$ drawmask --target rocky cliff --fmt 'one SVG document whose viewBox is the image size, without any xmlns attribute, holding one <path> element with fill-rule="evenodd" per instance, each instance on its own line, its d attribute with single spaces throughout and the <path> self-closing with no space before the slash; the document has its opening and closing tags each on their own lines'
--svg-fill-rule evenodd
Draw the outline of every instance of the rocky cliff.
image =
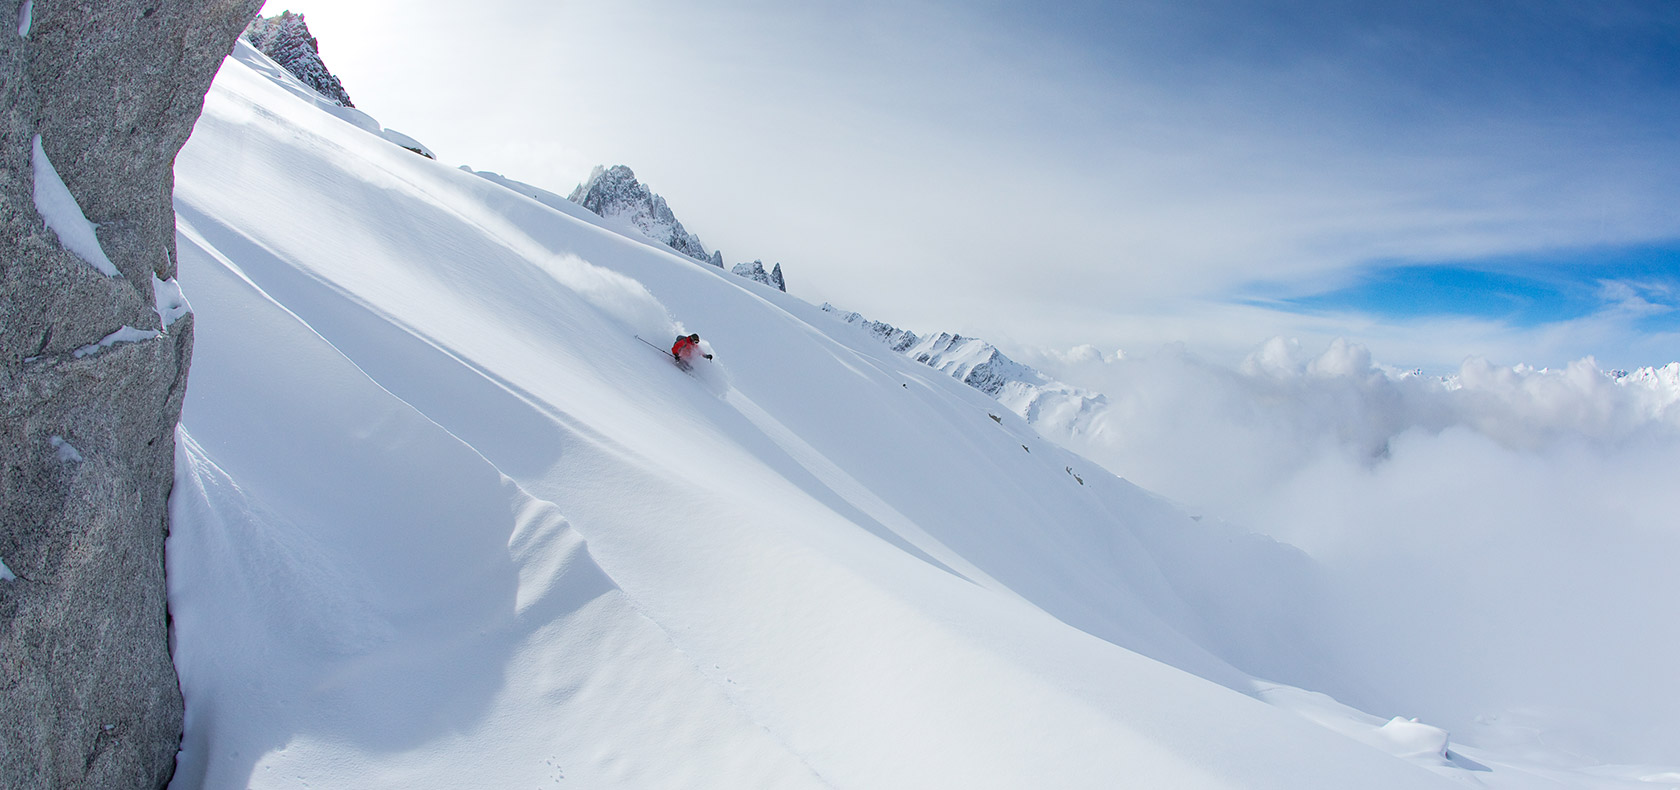
<svg viewBox="0 0 1680 790">
<path fill-rule="evenodd" d="M 0 788 L 75 787 L 106 788 L 159 787 L 168 781 L 180 736 L 182 706 L 168 647 L 163 548 L 174 459 L 174 439 L 191 351 L 193 322 L 175 282 L 173 160 L 191 132 L 212 77 L 262 0 L 100 0 L 76 3 L 0 0 L 0 42 L 0 383 L 0 562 L 8 569 L 0 575 Z"/>
<path fill-rule="evenodd" d="M 319 94 L 341 106 L 355 108 L 341 82 L 326 66 L 320 55 L 318 40 L 310 34 L 303 15 L 286 11 L 281 14 L 270 18 L 259 17 L 251 22 L 243 35 L 251 44 Z"/>
</svg>

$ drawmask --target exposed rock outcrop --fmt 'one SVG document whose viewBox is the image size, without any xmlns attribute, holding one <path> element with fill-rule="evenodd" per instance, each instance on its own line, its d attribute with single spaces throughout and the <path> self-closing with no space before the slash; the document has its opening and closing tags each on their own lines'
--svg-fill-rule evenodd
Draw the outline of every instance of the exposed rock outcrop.
<svg viewBox="0 0 1680 790">
<path fill-rule="evenodd" d="M 355 108 L 340 80 L 328 69 L 321 58 L 317 39 L 310 34 L 303 14 L 293 14 L 288 10 L 275 17 L 254 19 L 242 35 L 251 44 L 319 94 L 343 107 Z M 423 155 L 430 155 L 417 148 L 410 148 Z"/>
<path fill-rule="evenodd" d="M 192 129 L 213 76 L 262 0 L 101 0 L 77 3 L 0 0 L 0 17 L 18 22 L 0 26 L 0 328 L 0 559 L 14 578 L 0 580 L 0 788 L 84 787 L 99 788 L 161 787 L 169 779 L 181 732 L 182 703 L 168 647 L 163 548 L 174 465 L 174 442 L 191 350 L 193 321 L 175 284 L 173 161 Z"/>
<path fill-rule="evenodd" d="M 766 272 L 761 260 L 755 260 L 749 263 L 737 264 L 732 270 L 733 274 L 753 280 L 775 288 L 785 293 L 786 287 L 779 263 L 775 264 L 771 271 Z"/>
<path fill-rule="evenodd" d="M 698 237 L 688 232 L 677 219 L 663 198 L 638 181 L 629 167 L 616 165 L 610 168 L 596 167 L 587 181 L 576 188 L 567 199 L 604 218 L 627 224 L 648 238 L 668 246 L 677 252 L 705 263 L 713 263 L 712 259 Z M 721 267 L 721 255 L 716 261 Z"/>
</svg>

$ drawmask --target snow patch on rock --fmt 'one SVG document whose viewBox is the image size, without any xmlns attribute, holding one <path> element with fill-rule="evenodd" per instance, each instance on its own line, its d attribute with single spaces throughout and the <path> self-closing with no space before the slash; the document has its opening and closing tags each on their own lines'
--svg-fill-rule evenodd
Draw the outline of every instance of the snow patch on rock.
<svg viewBox="0 0 1680 790">
<path fill-rule="evenodd" d="M 97 353 L 102 350 L 119 343 L 127 343 L 142 342 L 155 339 L 161 336 L 161 332 L 153 330 L 141 330 L 127 325 L 106 336 L 99 341 L 73 350 L 72 355 L 77 358 L 82 358 Z"/>
<path fill-rule="evenodd" d="M 60 436 L 55 435 L 50 438 L 49 442 L 55 449 L 58 458 L 65 463 L 81 463 L 84 459 L 80 452 L 72 445 Z"/>
<path fill-rule="evenodd" d="M 25 0 L 19 12 L 18 33 L 20 37 L 27 37 L 32 27 L 32 12 L 33 0 Z"/>
<path fill-rule="evenodd" d="M 64 248 L 74 253 L 106 276 L 120 276 L 120 272 L 104 251 L 98 240 L 94 224 L 87 220 L 75 198 L 61 178 L 45 152 L 41 135 L 35 135 L 33 144 L 34 189 L 33 196 L 35 206 L 49 228 L 53 230 Z"/>
<path fill-rule="evenodd" d="M 177 320 L 191 312 L 191 306 L 186 299 L 176 279 L 160 280 L 154 273 L 153 280 L 155 306 L 162 328 L 166 329 Z"/>
</svg>

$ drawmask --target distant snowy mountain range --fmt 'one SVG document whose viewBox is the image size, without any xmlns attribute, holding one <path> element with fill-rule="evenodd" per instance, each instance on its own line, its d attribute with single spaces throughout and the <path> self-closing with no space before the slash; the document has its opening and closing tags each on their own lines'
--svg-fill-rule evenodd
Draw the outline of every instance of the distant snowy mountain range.
<svg viewBox="0 0 1680 790">
<path fill-rule="evenodd" d="M 825 302 L 821 309 L 865 331 L 892 349 L 954 378 L 996 399 L 1005 407 L 1035 424 L 1052 419 L 1059 425 L 1077 430 L 1087 423 L 1090 417 L 1108 405 L 1108 398 L 1060 382 L 1031 367 L 1010 359 L 995 346 L 983 340 L 944 332 L 925 338 L 887 323 L 870 320 L 855 312 L 843 311 Z"/>
<path fill-rule="evenodd" d="M 908 330 L 824 303 L 821 309 L 862 330 L 889 348 L 946 374 L 990 396 L 1050 438 L 1062 440 L 1086 434 L 1114 404 L 1106 395 L 1069 385 L 1004 355 L 996 346 L 981 339 L 943 332 L 923 338 Z M 1680 361 L 1661 366 L 1597 372 L 1596 377 L 1631 390 L 1642 391 L 1649 408 L 1659 413 L 1680 402 Z M 1395 380 L 1410 380 L 1443 393 L 1463 390 L 1465 385 L 1462 375 L 1426 376 L 1419 371 L 1392 371 L 1371 367 L 1368 374 Z M 1512 373 L 1530 375 L 1547 373 L 1518 365 Z M 1372 452 L 1377 453 L 1386 440 L 1378 440 Z M 1251 358 L 1248 368 L 1255 368 L 1257 363 Z"/>
</svg>

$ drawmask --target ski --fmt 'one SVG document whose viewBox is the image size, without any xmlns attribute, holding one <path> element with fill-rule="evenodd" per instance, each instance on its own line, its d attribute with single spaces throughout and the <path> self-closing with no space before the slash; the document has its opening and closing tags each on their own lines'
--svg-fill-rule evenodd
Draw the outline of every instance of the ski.
<svg viewBox="0 0 1680 790">
<path fill-rule="evenodd" d="M 637 335 L 632 335 L 638 340 L 662 354 L 672 359 L 675 365 L 685 372 L 691 371 L 692 367 L 687 363 L 669 351 Z"/>
</svg>

